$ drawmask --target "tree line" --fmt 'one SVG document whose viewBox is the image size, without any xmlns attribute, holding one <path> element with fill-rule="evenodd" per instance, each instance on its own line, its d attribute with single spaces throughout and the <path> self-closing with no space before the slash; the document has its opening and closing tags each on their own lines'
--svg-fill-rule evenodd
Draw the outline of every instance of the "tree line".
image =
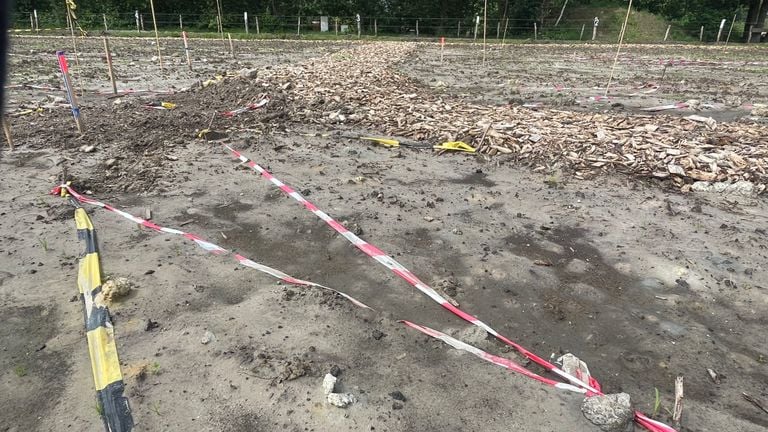
<svg viewBox="0 0 768 432">
<path fill-rule="evenodd" d="M 482 15 L 485 0 L 219 0 L 223 14 L 242 14 L 243 10 L 251 13 L 278 16 L 324 16 L 349 17 L 358 14 L 371 17 L 405 17 L 446 19 Z M 652 12 L 689 28 L 712 23 L 737 14 L 746 22 L 744 39 L 751 25 L 755 28 L 763 28 L 768 14 L 768 0 L 637 0 L 633 2 L 637 9 Z M 557 17 L 565 3 L 567 7 L 589 6 L 602 7 L 626 7 L 627 0 L 488 0 L 488 18 L 498 20 L 525 20 L 542 22 L 549 17 Z M 216 0 L 189 0 L 181 1 L 155 0 L 155 11 L 160 14 L 182 14 L 203 17 L 215 16 L 218 8 Z M 134 10 L 147 10 L 149 0 L 74 0 L 80 14 L 128 13 Z M 16 0 L 14 8 L 17 13 L 27 13 L 35 9 L 39 12 L 64 14 L 65 0 Z"/>
</svg>

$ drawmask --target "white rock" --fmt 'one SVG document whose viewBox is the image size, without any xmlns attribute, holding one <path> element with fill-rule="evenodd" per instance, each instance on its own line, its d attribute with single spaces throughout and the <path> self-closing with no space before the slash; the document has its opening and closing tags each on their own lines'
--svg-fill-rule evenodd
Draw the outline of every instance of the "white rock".
<svg viewBox="0 0 768 432">
<path fill-rule="evenodd" d="M 347 393 L 331 393 L 327 395 L 327 401 L 331 404 L 338 407 L 345 408 L 358 400 L 356 398 L 354 395 Z"/>
<path fill-rule="evenodd" d="M 322 385 L 325 396 L 329 395 L 334 392 L 337 380 L 337 378 L 331 374 L 329 373 L 325 375 Z"/>
</svg>

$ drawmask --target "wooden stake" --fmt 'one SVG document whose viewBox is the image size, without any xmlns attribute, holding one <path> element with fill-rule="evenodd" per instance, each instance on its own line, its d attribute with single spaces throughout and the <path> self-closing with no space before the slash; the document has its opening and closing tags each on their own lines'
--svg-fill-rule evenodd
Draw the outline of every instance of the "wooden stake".
<svg viewBox="0 0 768 432">
<path fill-rule="evenodd" d="M 188 46 L 187 34 L 186 31 L 182 31 L 182 35 L 185 53 L 188 66 L 190 71 L 192 71 L 192 64 L 190 54 L 190 50 Z"/>
<path fill-rule="evenodd" d="M 678 376 L 675 381 L 675 398 L 673 414 L 672 418 L 674 426 L 679 429 L 681 423 L 681 419 L 683 408 L 684 395 L 683 380 L 683 376 Z"/>
<path fill-rule="evenodd" d="M 583 24 L 582 27 L 580 35 L 580 39 L 578 40 L 582 41 L 583 40 L 583 36 L 585 29 L 585 24 Z"/>
<path fill-rule="evenodd" d="M 374 19 L 374 36 L 377 36 L 377 19 Z"/>
<path fill-rule="evenodd" d="M 139 19 L 141 27 L 141 31 L 145 31 L 144 21 L 143 18 L 143 14 L 139 14 Z"/>
<path fill-rule="evenodd" d="M 249 33 L 248 19 L 248 15 L 247 11 L 245 12 L 244 13 L 244 22 L 245 32 L 247 36 Z"/>
<path fill-rule="evenodd" d="M 723 18 L 720 24 L 718 33 L 716 41 L 716 43 L 719 43 L 721 39 L 722 31 L 723 33 L 724 26 L 727 20 Z"/>
<path fill-rule="evenodd" d="M 256 15 L 255 18 L 255 22 L 257 35 L 261 34 L 260 33 L 260 29 L 258 15 Z"/>
<path fill-rule="evenodd" d="M 36 9 L 34 9 L 33 12 L 35 24 L 35 31 L 38 32 L 39 32 L 39 21 L 38 14 Z"/>
<path fill-rule="evenodd" d="M 486 58 L 486 43 L 487 21 L 487 0 L 484 0 L 484 7 L 483 28 L 483 55 L 482 62 L 483 66 L 485 66 Z"/>
<path fill-rule="evenodd" d="M 80 72 L 79 57 L 77 41 L 74 31 L 75 20 L 72 17 L 72 12 L 70 8 L 69 3 L 67 3 L 67 15 L 69 19 L 70 25 L 70 30 L 73 46 L 73 52 L 75 59 L 77 69 L 76 69 L 78 76 L 78 83 L 80 87 L 80 93 L 82 96 L 83 92 L 82 83 L 80 79 Z"/>
<path fill-rule="evenodd" d="M 738 14 L 734 14 L 729 30 L 725 44 L 725 46 L 727 46 L 729 42 L 732 32 L 735 22 L 737 15 Z"/>
<path fill-rule="evenodd" d="M 220 0 L 216 0 L 217 10 L 217 15 L 218 31 L 220 35 L 222 41 L 224 37 L 223 34 L 223 26 L 222 15 L 221 2 Z"/>
<path fill-rule="evenodd" d="M 704 26 L 701 26 L 700 33 L 700 42 L 703 42 L 704 28 Z"/>
<path fill-rule="evenodd" d="M 163 64 L 161 51 L 159 39 L 159 35 L 157 25 L 155 12 L 154 7 L 154 0 L 150 0 L 150 4 L 153 23 L 155 35 L 157 50 L 159 64 L 161 72 L 163 69 Z"/>
<path fill-rule="evenodd" d="M 297 31 L 297 35 L 300 36 L 301 24 L 301 16 L 298 16 Z"/>
<path fill-rule="evenodd" d="M 230 32 L 229 34 L 228 32 L 227 34 L 230 46 L 231 56 L 234 60 L 235 56 L 234 47 Z"/>
<path fill-rule="evenodd" d="M 134 13 L 135 19 L 137 32 L 141 33 L 140 32 L 140 16 L 138 10 L 135 10 L 135 15 Z"/>
<path fill-rule="evenodd" d="M 336 17 L 334 21 L 335 23 L 335 33 L 337 37 L 338 35 L 339 28 L 338 24 L 338 20 Z"/>
<path fill-rule="evenodd" d="M 2 119 L 2 124 L 6 139 L 10 149 L 12 152 L 14 149 L 13 142 L 11 132 L 10 125 L 6 117 L 4 115 Z"/>
<path fill-rule="evenodd" d="M 496 34 L 496 38 L 497 40 L 500 39 L 501 33 L 501 25 L 500 27 L 501 21 L 498 21 L 497 24 Z"/>
<path fill-rule="evenodd" d="M 183 15 L 179 14 L 179 26 L 180 30 L 183 30 L 183 23 L 182 16 Z"/>
<path fill-rule="evenodd" d="M 668 39 L 671 28 L 671 24 L 670 26 L 669 24 L 666 30 L 664 38 L 664 41 L 665 43 Z"/>
<path fill-rule="evenodd" d="M 538 23 L 534 22 L 534 40 L 537 40 L 538 38 L 537 24 Z"/>
<path fill-rule="evenodd" d="M 502 46 L 504 46 L 507 32 L 508 26 L 509 18 L 506 18 L 505 20 L 505 24 L 504 29 L 502 41 Z"/>
<path fill-rule="evenodd" d="M 31 13 L 29 14 L 30 20 L 30 31 L 34 31 L 35 30 L 34 23 L 34 17 L 33 13 Z"/>
<path fill-rule="evenodd" d="M 625 34 L 629 16 L 630 16 L 633 0 L 629 0 L 627 12 L 620 34 L 617 49 L 610 75 L 608 82 L 606 86 L 605 95 L 607 96 L 611 85 L 620 52 Z"/>
<path fill-rule="evenodd" d="M 419 37 L 419 20 L 416 20 L 416 37 Z"/>
<path fill-rule="evenodd" d="M 477 36 L 479 25 L 480 18 L 478 14 L 476 17 L 475 24 L 474 35 L 473 40 L 475 41 L 477 40 Z"/>
<path fill-rule="evenodd" d="M 107 63 L 109 76 L 113 90 L 113 94 L 117 95 L 117 89 L 115 77 L 113 69 L 112 59 L 110 47 L 107 35 L 104 35 L 103 38 L 104 45 Z"/>
<path fill-rule="evenodd" d="M 103 14 L 103 18 L 104 30 L 106 32 L 108 32 L 108 27 L 106 14 Z"/>
<path fill-rule="evenodd" d="M 559 16 L 555 24 L 555 27 L 557 27 L 563 16 L 565 10 L 568 3 L 568 0 L 565 0 L 560 12 Z"/>
</svg>

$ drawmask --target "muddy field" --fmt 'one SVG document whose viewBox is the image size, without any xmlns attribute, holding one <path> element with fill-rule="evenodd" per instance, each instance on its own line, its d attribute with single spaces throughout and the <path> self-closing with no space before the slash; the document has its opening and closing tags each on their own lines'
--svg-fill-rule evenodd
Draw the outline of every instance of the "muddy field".
<svg viewBox="0 0 768 432">
<path fill-rule="evenodd" d="M 160 73 L 151 59 L 154 47 L 146 40 L 115 40 L 116 63 L 123 85 L 142 90 L 192 89 L 172 94 L 142 93 L 110 98 L 92 92 L 109 88 L 104 65 L 83 67 L 85 135 L 76 133 L 68 107 L 50 107 L 25 114 L 64 92 L 12 87 L 8 106 L 17 149 L 2 152 L 0 288 L 0 431 L 101 431 L 76 284 L 79 244 L 68 201 L 47 194 L 65 176 L 80 191 L 138 216 L 149 211 L 155 224 L 180 228 L 291 275 L 345 292 L 375 309 L 363 310 L 324 290 L 288 285 L 237 264 L 230 256 L 213 256 L 180 237 L 154 233 L 102 209 L 86 206 L 97 230 L 104 274 L 130 279 L 135 289 L 111 306 L 123 375 L 136 426 L 139 431 L 598 431 L 580 412 L 582 397 L 541 385 L 402 326 L 402 318 L 437 329 L 494 354 L 526 364 L 518 354 L 449 313 L 359 251 L 274 186 L 237 163 L 220 145 L 225 142 L 246 154 L 366 240 L 379 247 L 480 319 L 544 358 L 570 352 L 584 360 L 607 393 L 629 392 L 634 407 L 661 421 L 670 422 L 675 376 L 685 376 L 685 405 L 681 431 L 762 431 L 768 429 L 768 415 L 744 399 L 742 393 L 768 401 L 766 202 L 763 195 L 680 193 L 671 181 L 613 172 L 578 180 L 566 168 L 541 171 L 509 154 L 437 154 L 430 149 L 381 147 L 353 137 L 390 131 L 355 119 L 364 102 L 346 109 L 335 98 L 356 75 L 369 80 L 371 88 L 353 89 L 369 98 L 413 90 L 411 101 L 436 95 L 453 105 L 506 103 L 508 98 L 543 102 L 536 115 L 547 114 L 559 97 L 551 86 L 586 87 L 567 94 L 575 98 L 587 96 L 606 78 L 612 47 L 573 47 L 517 46 L 490 52 L 489 73 L 468 75 L 482 60 L 469 47 L 447 46 L 443 66 L 434 45 L 265 41 L 238 43 L 239 58 L 230 60 L 228 46 L 214 40 L 193 73 L 186 72 L 182 53 L 165 46 L 168 71 Z M 735 47 L 727 52 L 679 47 L 628 47 L 616 85 L 627 89 L 657 79 L 656 55 L 724 63 L 742 49 L 750 64 L 719 76 L 721 65 L 671 68 L 654 96 L 624 98 L 624 107 L 558 104 L 557 110 L 610 110 L 608 116 L 630 114 L 637 107 L 686 98 L 731 105 L 712 108 L 739 119 L 738 127 L 757 130 L 742 104 L 766 102 L 765 86 L 758 86 L 759 52 Z M 58 86 L 53 51 L 67 39 L 15 38 L 10 83 Z M 326 403 L 322 377 L 336 366 L 340 372 L 338 389 L 355 395 L 358 401 L 344 410 Z M 229 118 L 220 113 L 269 97 L 267 106 Z M 312 72 L 339 63 L 340 83 Z M 97 58 L 101 40 L 87 40 L 81 58 Z M 529 70 L 535 60 L 572 66 L 562 73 L 546 67 Z M 330 89 L 322 102 L 304 97 L 308 88 Z M 150 101 L 173 101 L 174 110 L 145 109 Z M 498 57 L 509 54 L 520 61 L 499 65 Z M 374 59 L 354 69 L 363 52 Z M 740 80 L 754 80 L 755 88 L 736 85 Z M 524 124 L 528 111 L 513 111 Z M 231 77 L 203 86 L 217 75 Z M 394 76 L 401 89 L 387 88 Z M 719 374 L 715 384 L 706 369 Z M 677 121 L 660 115 L 659 123 Z"/>
</svg>

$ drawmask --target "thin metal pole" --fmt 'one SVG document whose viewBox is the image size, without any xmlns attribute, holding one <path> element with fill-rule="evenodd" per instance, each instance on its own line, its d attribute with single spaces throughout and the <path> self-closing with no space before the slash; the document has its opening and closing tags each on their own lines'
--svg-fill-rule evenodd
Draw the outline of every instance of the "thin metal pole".
<svg viewBox="0 0 768 432">
<path fill-rule="evenodd" d="M 159 35 L 157 25 L 154 7 L 154 0 L 150 0 L 150 3 L 153 23 L 156 41 L 157 51 L 159 64 L 161 72 L 163 69 L 163 64 L 161 51 L 159 39 Z"/>
</svg>

